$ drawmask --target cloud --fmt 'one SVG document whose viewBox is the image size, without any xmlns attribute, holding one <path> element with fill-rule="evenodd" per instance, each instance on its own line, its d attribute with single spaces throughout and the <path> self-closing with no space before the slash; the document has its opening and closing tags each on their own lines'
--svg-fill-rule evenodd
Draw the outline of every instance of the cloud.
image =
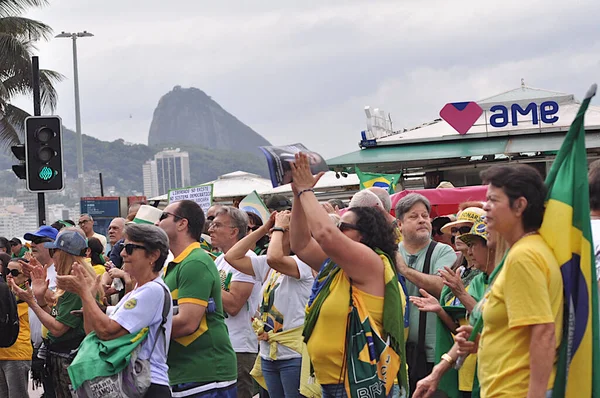
<svg viewBox="0 0 600 398">
<path fill-rule="evenodd" d="M 487 97 L 518 86 L 522 77 L 531 86 L 575 93 L 582 92 L 598 75 L 600 28 L 596 20 L 600 2 L 584 0 L 577 3 L 512 0 L 487 4 L 473 1 L 450 2 L 438 0 L 419 2 L 338 0 L 323 2 L 228 1 L 211 3 L 181 0 L 171 3 L 148 0 L 81 2 L 57 0 L 51 6 L 30 12 L 30 16 L 45 21 L 58 30 L 87 29 L 97 36 L 79 40 L 79 65 L 83 132 L 102 139 L 146 142 L 153 111 L 161 97 L 175 85 L 199 87 L 235 116 L 271 141 L 280 144 L 301 142 L 329 157 L 358 149 L 359 134 L 365 125 L 363 109 L 366 104 L 391 112 L 396 127 L 410 127 L 433 119 L 445 102 Z M 39 45 L 42 66 L 62 71 L 69 79 L 58 85 L 60 99 L 58 112 L 68 126 L 74 126 L 71 45 L 65 39 Z"/>
</svg>

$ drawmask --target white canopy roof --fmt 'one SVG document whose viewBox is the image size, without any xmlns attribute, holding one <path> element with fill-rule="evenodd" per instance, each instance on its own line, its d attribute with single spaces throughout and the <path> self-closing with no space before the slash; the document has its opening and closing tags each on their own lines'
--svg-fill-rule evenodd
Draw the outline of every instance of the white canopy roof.
<svg viewBox="0 0 600 398">
<path fill-rule="evenodd" d="M 581 103 L 573 95 L 529 87 L 524 85 L 520 87 L 476 102 L 484 111 L 467 133 L 467 136 L 489 136 L 522 134 L 567 131 L 575 117 Z M 493 113 L 489 109 L 495 105 L 503 105 L 507 107 L 510 115 L 510 105 L 518 104 L 524 109 L 529 103 L 534 102 L 539 106 L 543 101 L 554 101 L 558 103 L 559 109 L 557 113 L 558 121 L 552 124 L 546 124 L 539 120 L 537 125 L 533 125 L 531 114 L 523 115 L 518 115 L 518 125 L 514 126 L 511 122 L 506 127 L 492 127 L 488 121 Z M 393 145 L 416 142 L 421 142 L 460 138 L 456 130 L 445 121 L 440 118 L 408 130 L 377 139 L 377 146 L 384 145 Z M 587 110 L 585 122 L 586 129 L 600 128 L 600 107 L 591 105 Z"/>
<path fill-rule="evenodd" d="M 258 175 L 242 171 L 237 171 L 220 176 L 217 180 L 205 183 L 206 184 L 213 184 L 213 199 L 216 201 L 238 197 L 243 197 L 255 190 L 259 195 L 280 194 L 287 194 L 292 192 L 290 183 L 273 189 L 271 181 Z M 318 191 L 344 190 L 358 186 L 360 182 L 356 174 L 349 174 L 345 177 L 335 172 L 328 171 L 320 180 L 315 188 Z M 168 200 L 168 195 L 162 195 L 149 199 L 149 201 L 155 201 Z"/>
</svg>

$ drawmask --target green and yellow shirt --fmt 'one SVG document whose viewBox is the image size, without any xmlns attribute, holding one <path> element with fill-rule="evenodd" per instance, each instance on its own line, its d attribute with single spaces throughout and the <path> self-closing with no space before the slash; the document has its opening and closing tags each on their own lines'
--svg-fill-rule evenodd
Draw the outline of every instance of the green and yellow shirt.
<svg viewBox="0 0 600 398">
<path fill-rule="evenodd" d="M 236 380 L 237 376 L 236 357 L 232 347 L 224 320 L 224 313 L 221 296 L 221 281 L 215 265 L 207 253 L 201 248 L 199 243 L 193 243 L 168 265 L 165 272 L 164 281 L 171 291 L 174 306 L 187 303 L 197 304 L 207 308 L 197 330 L 190 335 L 171 340 L 168 358 L 170 384 L 223 382 Z"/>
</svg>

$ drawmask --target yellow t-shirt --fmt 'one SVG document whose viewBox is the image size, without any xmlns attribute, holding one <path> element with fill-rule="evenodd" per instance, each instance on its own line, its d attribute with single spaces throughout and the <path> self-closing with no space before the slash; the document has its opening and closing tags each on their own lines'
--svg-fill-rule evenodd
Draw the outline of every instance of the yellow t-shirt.
<svg viewBox="0 0 600 398">
<path fill-rule="evenodd" d="M 343 382 L 345 375 L 341 372 L 345 344 L 346 329 L 350 296 L 350 284 L 346 273 L 342 271 L 337 273 L 331 283 L 329 295 L 322 305 L 319 316 L 307 345 L 307 347 L 317 380 L 321 385 L 328 384 L 338 384 Z M 361 297 L 371 318 L 379 329 L 382 330 L 384 297 L 373 296 L 353 287 L 353 288 Z M 406 298 L 400 286 L 400 291 L 402 302 L 402 308 L 405 308 Z"/>
<path fill-rule="evenodd" d="M 32 359 L 33 351 L 31 342 L 28 308 L 27 303 L 23 302 L 17 304 L 19 320 L 19 334 L 15 344 L 7 348 L 0 348 L 0 360 L 26 360 L 30 361 Z"/>
<path fill-rule="evenodd" d="M 529 326 L 548 323 L 555 323 L 556 348 L 558 348 L 562 337 L 563 303 L 563 285 L 560 269 L 552 251 L 540 235 L 532 235 L 523 238 L 513 245 L 508 254 L 503 268 L 496 278 L 490 291 L 486 295 L 486 301 L 483 311 L 484 326 L 478 352 L 478 374 L 481 387 L 481 397 L 525 397 L 528 391 L 530 372 L 530 331 Z M 547 389 L 552 389 L 555 376 L 557 355 Z"/>
</svg>

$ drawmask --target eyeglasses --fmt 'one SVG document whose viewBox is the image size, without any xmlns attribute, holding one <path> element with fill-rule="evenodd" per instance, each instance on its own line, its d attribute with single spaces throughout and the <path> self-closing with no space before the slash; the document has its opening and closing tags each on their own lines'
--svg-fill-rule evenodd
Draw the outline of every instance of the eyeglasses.
<svg viewBox="0 0 600 398">
<path fill-rule="evenodd" d="M 454 234 L 458 233 L 460 235 L 466 234 L 470 232 L 471 228 L 472 227 L 467 226 L 464 226 L 460 227 L 455 227 L 451 228 L 451 233 Z"/>
<path fill-rule="evenodd" d="M 248 226 L 248 231 L 255 231 L 259 229 L 261 227 L 259 226 Z"/>
<path fill-rule="evenodd" d="M 344 231 L 352 230 L 361 231 L 361 229 L 357 226 L 356 225 L 344 222 L 339 222 L 337 226 L 341 232 L 346 232 Z"/>
<path fill-rule="evenodd" d="M 16 269 L 7 269 L 8 273 L 14 277 L 16 277 L 21 274 L 23 273 Z"/>
<path fill-rule="evenodd" d="M 88 222 L 92 221 L 90 220 L 82 220 L 78 222 L 78 225 L 81 226 L 87 223 Z"/>
<path fill-rule="evenodd" d="M 183 219 L 185 218 L 180 216 L 179 216 L 175 214 L 168 212 L 163 212 L 159 218 L 159 221 L 162 221 L 166 219 L 170 216 L 172 216 L 176 219 L 174 220 Z"/>
<path fill-rule="evenodd" d="M 141 249 L 146 250 L 146 247 L 144 246 L 131 243 L 128 243 L 123 246 L 127 255 L 132 255 L 135 248 L 136 249 Z"/>
<path fill-rule="evenodd" d="M 215 218 L 215 216 L 208 216 L 206 220 L 212 222 Z"/>
<path fill-rule="evenodd" d="M 208 229 L 217 229 L 222 228 L 222 227 L 235 229 L 237 227 L 235 227 L 229 225 L 225 225 L 217 222 L 217 223 L 214 222 L 210 224 L 210 228 Z"/>
</svg>

